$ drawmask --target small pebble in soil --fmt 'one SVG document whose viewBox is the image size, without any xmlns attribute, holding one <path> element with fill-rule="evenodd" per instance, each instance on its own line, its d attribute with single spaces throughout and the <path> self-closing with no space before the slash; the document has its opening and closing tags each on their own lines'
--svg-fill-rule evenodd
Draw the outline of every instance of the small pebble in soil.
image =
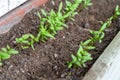
<svg viewBox="0 0 120 80">
<path fill-rule="evenodd" d="M 63 39 L 65 39 L 65 36 L 63 36 Z"/>
<path fill-rule="evenodd" d="M 86 28 L 88 28 L 90 26 L 89 23 L 86 22 L 83 27 Z"/>
<path fill-rule="evenodd" d="M 20 71 L 19 70 L 15 70 L 16 73 L 18 74 Z"/>
<path fill-rule="evenodd" d="M 54 54 L 54 57 L 57 58 L 58 56 L 58 54 Z"/>
<path fill-rule="evenodd" d="M 64 78 L 67 74 L 68 73 L 63 73 L 62 75 L 61 73 L 61 78 Z"/>
<path fill-rule="evenodd" d="M 23 73 L 26 72 L 22 69 L 19 70 Z"/>
<path fill-rule="evenodd" d="M 8 69 L 9 70 L 14 66 L 12 65 L 10 65 Z"/>
<path fill-rule="evenodd" d="M 58 70 L 56 69 L 58 68 L 56 64 L 53 68 L 54 70 Z"/>
</svg>

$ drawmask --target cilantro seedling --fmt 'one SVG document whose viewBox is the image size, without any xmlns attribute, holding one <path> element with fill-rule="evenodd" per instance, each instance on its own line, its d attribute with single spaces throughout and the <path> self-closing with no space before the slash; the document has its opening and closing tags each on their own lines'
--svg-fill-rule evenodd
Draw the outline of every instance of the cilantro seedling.
<svg viewBox="0 0 120 80">
<path fill-rule="evenodd" d="M 57 32 L 58 30 L 62 30 L 63 29 L 63 26 L 67 27 L 67 25 L 65 24 L 65 18 L 63 17 L 63 13 L 61 11 L 62 10 L 63 3 L 61 2 L 58 9 L 58 11 L 56 12 L 54 10 L 51 10 L 48 14 L 44 10 L 41 10 L 42 13 L 45 17 L 42 19 L 42 18 L 40 18 L 40 14 L 38 12 L 39 18 L 40 18 L 41 22 L 44 22 L 44 24 L 43 25 L 46 26 L 47 30 L 53 35 L 57 34 Z M 45 22 L 44 21 L 45 21 Z"/>
<path fill-rule="evenodd" d="M 119 15 L 120 17 L 120 7 L 117 5 L 115 9 L 115 14 L 114 12 L 113 18 L 116 19 Z"/>
<path fill-rule="evenodd" d="M 73 17 L 77 14 L 79 13 L 76 11 L 81 3 L 82 5 L 82 9 L 86 8 L 91 5 L 92 5 L 91 0 L 75 0 L 72 2 L 71 2 L 67 0 L 66 0 L 66 4 L 64 13 L 64 15 L 65 13 L 64 18 L 69 18 L 73 20 L 74 20 Z"/>
<path fill-rule="evenodd" d="M 91 35 L 92 33 L 91 42 L 92 44 L 96 43 L 98 41 L 100 43 L 101 43 L 103 38 L 104 38 L 105 34 L 104 32 L 98 31 L 90 30 Z"/>
<path fill-rule="evenodd" d="M 83 0 L 83 8 L 87 8 L 87 7 L 92 5 L 91 0 Z"/>
<path fill-rule="evenodd" d="M 29 34 L 23 34 L 25 35 L 21 35 L 23 36 L 19 38 L 16 38 L 16 42 L 21 44 L 23 46 L 20 46 L 24 49 L 29 48 L 31 46 L 34 51 L 34 43 L 39 41 L 33 36 L 35 35 Z"/>
<path fill-rule="evenodd" d="M 37 39 L 43 42 L 45 42 L 48 38 L 52 38 L 55 39 L 55 37 L 48 31 L 46 27 L 42 26 L 41 27 L 39 30 L 39 32 L 37 36 Z"/>
<path fill-rule="evenodd" d="M 71 60 L 68 64 L 68 68 L 72 68 L 74 66 L 85 67 L 86 66 L 85 63 L 86 62 L 90 60 L 92 60 L 91 54 L 87 51 L 80 45 L 78 50 L 76 54 L 76 55 L 71 54 L 73 55 L 71 55 L 72 61 Z"/>
<path fill-rule="evenodd" d="M 77 14 L 78 14 L 76 11 L 76 10 L 82 2 L 82 0 L 74 0 L 74 2 L 69 2 L 71 1 L 66 0 L 66 4 L 64 13 L 64 15 L 65 13 L 64 18 L 72 18 L 70 19 L 74 20 L 73 17 Z"/>
<path fill-rule="evenodd" d="M 91 50 L 95 49 L 95 46 L 92 45 L 92 39 L 89 39 L 84 42 L 81 42 L 81 46 L 86 50 Z"/>
<path fill-rule="evenodd" d="M 20 53 L 16 50 L 9 47 L 11 46 L 7 45 L 7 47 L 1 48 L 0 55 L 0 66 L 4 65 L 2 63 L 3 60 L 6 60 L 10 58 L 11 56 L 11 55 Z"/>
</svg>

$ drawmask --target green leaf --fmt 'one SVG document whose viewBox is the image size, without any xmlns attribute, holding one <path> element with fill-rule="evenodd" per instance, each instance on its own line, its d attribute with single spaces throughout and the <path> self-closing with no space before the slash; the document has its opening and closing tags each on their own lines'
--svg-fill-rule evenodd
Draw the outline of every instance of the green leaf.
<svg viewBox="0 0 120 80">
<path fill-rule="evenodd" d="M 119 5 L 117 5 L 115 9 L 115 11 L 116 13 L 119 9 Z"/>
<path fill-rule="evenodd" d="M 88 60 L 86 61 L 91 60 L 92 60 L 92 58 L 88 56 L 83 56 L 82 59 L 84 60 Z"/>
<path fill-rule="evenodd" d="M 85 67 L 86 67 L 85 63 L 83 63 L 82 66 Z"/>
<path fill-rule="evenodd" d="M 84 51 L 83 47 L 80 45 L 79 44 L 79 48 L 81 52 Z"/>
<path fill-rule="evenodd" d="M 102 32 L 107 28 L 107 23 L 108 22 L 104 23 L 100 29 L 101 33 Z"/>
<path fill-rule="evenodd" d="M 56 30 L 63 30 L 65 28 L 61 27 L 56 27 Z"/>
<path fill-rule="evenodd" d="M 2 64 L 4 63 L 0 62 L 0 66 L 4 65 Z"/>
<path fill-rule="evenodd" d="M 44 11 L 46 10 L 41 9 L 42 14 L 46 17 L 47 15 L 48 14 Z"/>
<path fill-rule="evenodd" d="M 80 61 L 83 63 L 87 62 L 87 60 L 83 59 L 85 60 Z"/>
<path fill-rule="evenodd" d="M 38 16 L 40 20 L 41 18 L 41 16 L 39 12 L 37 12 L 37 16 Z"/>
<path fill-rule="evenodd" d="M 48 37 L 55 39 L 55 37 L 49 33 L 47 31 L 45 35 Z"/>
<path fill-rule="evenodd" d="M 31 45 L 32 49 L 35 50 L 34 45 Z"/>
<path fill-rule="evenodd" d="M 1 59 L 4 60 L 9 59 L 10 58 L 10 54 L 4 53 L 0 53 Z"/>
<path fill-rule="evenodd" d="M 76 62 L 77 61 L 77 57 L 72 54 L 71 56 L 72 60 L 72 62 Z"/>
<path fill-rule="evenodd" d="M 8 51 L 10 48 L 10 46 L 8 44 L 7 47 Z"/>
<path fill-rule="evenodd" d="M 83 0 L 75 0 L 75 3 L 79 3 L 78 4 L 82 3 Z"/>
<path fill-rule="evenodd" d="M 86 45 L 90 44 L 91 40 L 92 39 L 89 39 L 85 41 L 85 43 L 84 41 L 82 45 Z"/>
<path fill-rule="evenodd" d="M 63 5 L 62 1 L 59 6 L 58 14 L 62 9 Z"/>
<path fill-rule="evenodd" d="M 76 61 L 76 65 L 81 67 L 81 63 L 78 61 Z"/>
<path fill-rule="evenodd" d="M 29 38 L 30 36 L 30 34 L 25 34 L 21 36 L 23 37 L 22 38 L 25 40 Z"/>
<path fill-rule="evenodd" d="M 94 46 L 88 46 L 84 49 L 91 50 L 97 48 Z"/>
<path fill-rule="evenodd" d="M 82 56 L 80 52 L 79 53 L 77 52 L 78 59 L 79 58 L 83 57 Z"/>
<path fill-rule="evenodd" d="M 30 47 L 28 46 L 22 46 L 21 45 L 22 49 L 26 49 Z"/>
<path fill-rule="evenodd" d="M 20 43 L 26 44 L 30 44 L 30 42 L 25 40 L 24 40 Z"/>
<path fill-rule="evenodd" d="M 72 4 L 72 3 L 66 0 L 66 4 L 67 6 L 71 6 Z"/>
<path fill-rule="evenodd" d="M 11 49 L 8 51 L 8 54 L 18 54 L 19 52 L 17 50 Z"/>
<path fill-rule="evenodd" d="M 19 43 L 24 40 L 21 38 L 17 38 L 15 39 L 17 43 Z"/>
<path fill-rule="evenodd" d="M 1 49 L 3 52 L 7 52 L 7 49 L 5 48 L 1 48 Z"/>
<path fill-rule="evenodd" d="M 105 33 L 103 31 L 101 34 L 101 37 L 99 38 L 103 39 L 105 37 Z"/>
<path fill-rule="evenodd" d="M 71 68 L 73 65 L 70 61 L 68 64 L 68 68 Z"/>
<path fill-rule="evenodd" d="M 84 51 L 83 53 L 82 51 L 82 55 L 87 56 L 91 56 L 91 55 L 88 51 Z"/>
</svg>

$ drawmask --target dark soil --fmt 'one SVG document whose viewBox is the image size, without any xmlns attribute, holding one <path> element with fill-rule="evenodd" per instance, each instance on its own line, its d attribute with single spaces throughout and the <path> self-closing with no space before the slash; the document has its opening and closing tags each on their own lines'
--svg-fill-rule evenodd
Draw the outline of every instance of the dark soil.
<svg viewBox="0 0 120 80">
<path fill-rule="evenodd" d="M 114 37 L 116 35 L 120 28 L 120 23 L 119 19 L 113 22 L 110 28 L 105 31 L 106 32 L 106 36 L 101 44 L 96 44 L 97 48 L 95 50 L 91 51 L 91 53 L 94 59 L 93 60 L 88 62 L 86 68 L 76 68 L 68 69 L 67 66 L 67 61 L 70 61 L 71 58 L 69 54 L 76 53 L 80 42 L 85 40 L 89 38 L 90 36 L 89 32 L 87 31 L 90 29 L 98 30 L 99 29 L 101 25 L 100 21 L 104 21 L 113 14 L 115 6 L 118 4 L 120 4 L 120 0 L 92 0 L 93 5 L 79 13 L 79 15 L 76 15 L 74 23 L 73 21 L 68 21 L 67 23 L 69 27 L 61 31 L 58 31 L 58 33 L 55 40 L 51 39 L 50 39 L 44 43 L 36 43 L 35 46 L 35 52 L 31 49 L 21 50 L 19 55 L 15 55 L 10 58 L 9 60 L 3 61 L 3 65 L 0 69 L 0 80 L 81 80 L 92 65 L 99 56 L 104 50 Z M 39 20 L 37 16 L 36 17 L 36 13 L 39 9 L 38 10 L 34 10 L 29 13 L 25 17 L 21 22 L 14 26 L 14 28 L 10 30 L 11 31 L 6 34 L 0 35 L 0 48 L 4 47 L 8 44 L 14 48 L 16 48 L 15 39 L 16 37 L 20 37 L 22 34 L 27 33 L 31 33 L 36 34 L 38 29 L 39 24 Z M 53 0 L 55 1 L 55 5 L 54 6 L 52 0 L 49 0 L 47 4 L 41 7 L 41 8 L 47 10 L 45 11 L 50 11 L 50 9 L 58 10 L 57 9 L 58 5 L 60 1 L 64 2 L 66 0 Z"/>
</svg>

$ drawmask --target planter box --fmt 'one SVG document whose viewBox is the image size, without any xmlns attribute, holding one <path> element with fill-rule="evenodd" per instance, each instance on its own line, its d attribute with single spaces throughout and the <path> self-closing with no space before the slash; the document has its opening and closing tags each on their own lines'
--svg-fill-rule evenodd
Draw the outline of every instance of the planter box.
<svg viewBox="0 0 120 80">
<path fill-rule="evenodd" d="M 10 2 L 8 0 L 4 0 L 4 4 L 3 3 L 0 7 L 5 7 L 5 10 L 4 8 L 2 12 L 4 12 L 0 14 L 0 16 L 2 16 L 1 18 L 0 19 L 0 34 L 4 33 L 10 30 L 11 27 L 12 29 L 12 26 L 19 22 L 24 16 L 24 15 L 30 11 L 31 10 L 38 7 L 43 4 L 47 2 L 47 0 L 28 0 L 30 1 L 23 0 L 23 1 L 18 4 L 18 2 L 15 0 L 10 0 L 12 2 Z M 16 8 L 15 8 L 16 6 L 17 4 L 17 6 L 21 4 L 20 3 L 22 3 L 25 2 L 24 4 Z M 13 3 L 16 2 L 16 4 L 11 6 L 12 3 Z M 0 0 L 1 4 L 3 1 L 3 0 Z M 8 2 L 9 2 L 9 4 L 11 5 L 8 6 Z M 3 16 L 2 17 L 3 13 L 4 14 L 6 15 Z M 19 1 L 21 0 L 17 0 Z M 13 9 L 14 7 L 15 9 Z M 6 14 L 4 13 L 6 13 L 8 14 Z M 13 11 L 10 11 L 11 10 Z"/>
</svg>

